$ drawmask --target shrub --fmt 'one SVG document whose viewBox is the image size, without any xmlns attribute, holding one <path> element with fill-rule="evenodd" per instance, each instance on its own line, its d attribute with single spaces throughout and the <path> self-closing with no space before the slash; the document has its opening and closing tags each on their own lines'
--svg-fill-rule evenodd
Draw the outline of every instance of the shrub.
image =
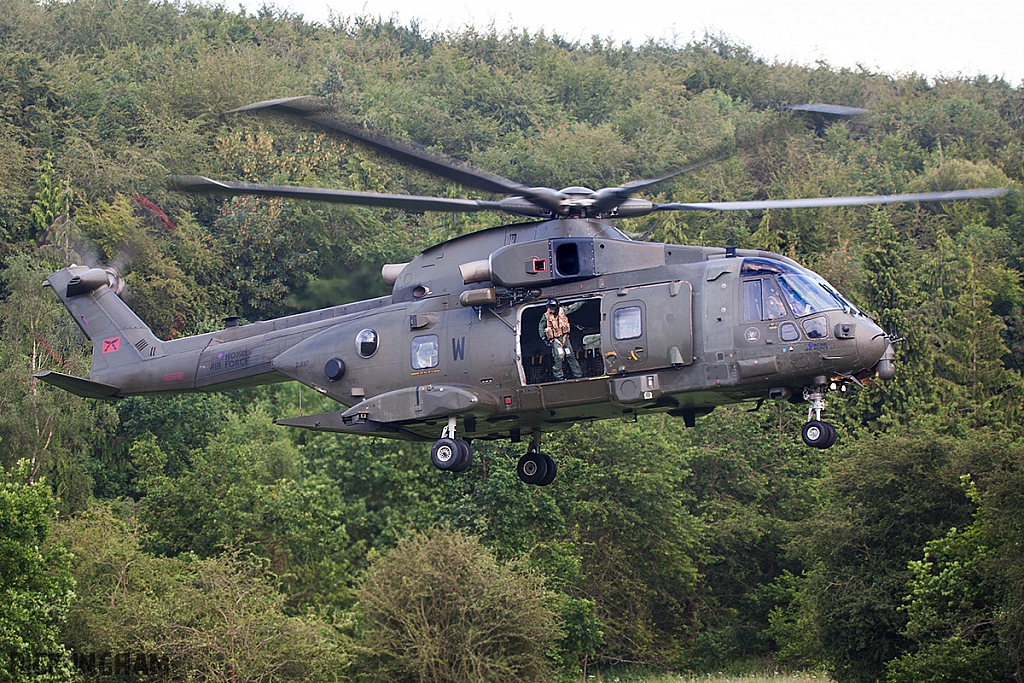
<svg viewBox="0 0 1024 683">
<path fill-rule="evenodd" d="M 544 588 L 540 577 L 513 564 L 501 564 L 474 538 L 458 532 L 435 530 L 403 538 L 392 551 L 371 558 L 371 563 L 356 592 L 361 653 L 360 670 L 368 679 L 428 682 L 457 681 L 541 681 L 551 677 L 551 666 L 544 654 L 560 635 L 554 611 L 549 606 L 554 596 Z"/>
<path fill-rule="evenodd" d="M 335 682 L 343 675 L 347 660 L 343 639 L 332 625 L 313 613 L 291 616 L 285 613 L 285 596 L 278 591 L 278 579 L 259 563 L 232 554 L 202 559 L 185 553 L 177 557 L 158 557 L 142 551 L 135 519 L 114 506 L 98 504 L 55 527 L 54 542 L 74 552 L 72 569 L 78 588 L 61 636 L 75 653 L 81 671 L 90 681 L 104 666 L 104 654 L 128 658 L 127 666 L 133 674 L 162 667 L 181 680 L 242 683 Z"/>
</svg>

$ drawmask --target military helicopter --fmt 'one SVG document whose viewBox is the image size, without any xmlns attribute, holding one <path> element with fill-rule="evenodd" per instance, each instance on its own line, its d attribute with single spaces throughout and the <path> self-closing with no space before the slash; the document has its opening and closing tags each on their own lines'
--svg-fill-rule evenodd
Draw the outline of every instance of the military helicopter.
<svg viewBox="0 0 1024 683">
<path fill-rule="evenodd" d="M 342 404 L 336 411 L 277 420 L 278 424 L 334 432 L 433 442 L 431 461 L 438 469 L 461 473 L 472 464 L 472 439 L 530 441 L 516 469 L 523 483 L 545 486 L 555 478 L 557 463 L 542 451 L 542 435 L 580 422 L 661 412 L 684 419 L 687 427 L 719 405 L 769 400 L 806 401 L 809 405 L 801 436 L 808 446 L 827 449 L 837 441 L 836 427 L 821 419 L 827 394 L 876 377 L 887 380 L 896 376 L 892 340 L 879 325 L 821 277 L 784 255 L 763 251 L 631 241 L 612 221 L 662 211 L 758 210 L 960 200 L 1002 196 L 1004 188 L 898 195 L 697 203 L 654 203 L 631 195 L 704 163 L 661 177 L 602 189 L 529 187 L 328 117 L 317 98 L 297 97 L 255 103 L 232 112 L 276 112 L 342 134 L 395 159 L 473 189 L 507 195 L 498 202 L 218 181 L 194 175 L 173 179 L 185 191 L 272 196 L 424 211 L 499 211 L 534 220 L 493 227 L 432 246 L 407 263 L 385 265 L 381 273 L 392 295 L 246 325 L 229 324 L 221 331 L 168 341 L 159 340 L 120 298 L 124 282 L 114 269 L 72 265 L 45 279 L 94 345 L 89 380 L 46 370 L 37 378 L 86 398 L 114 399 L 132 395 L 210 391 L 295 380 Z M 571 377 L 564 380 L 548 342 L 549 309 L 555 320 L 567 313 Z"/>
</svg>

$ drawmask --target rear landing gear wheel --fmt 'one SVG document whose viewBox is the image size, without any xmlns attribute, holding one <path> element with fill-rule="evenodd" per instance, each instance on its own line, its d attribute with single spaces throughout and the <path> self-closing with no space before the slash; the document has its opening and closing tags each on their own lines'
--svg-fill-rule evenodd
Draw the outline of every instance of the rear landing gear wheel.
<svg viewBox="0 0 1024 683">
<path fill-rule="evenodd" d="M 548 475 L 548 464 L 550 457 L 541 453 L 530 451 L 521 457 L 517 465 L 517 473 L 520 479 L 526 484 L 539 485 L 546 485 L 545 481 Z"/>
<path fill-rule="evenodd" d="M 837 431 L 834 426 L 827 422 L 816 420 L 810 420 L 802 427 L 802 438 L 805 444 L 809 446 L 821 449 L 825 449 L 831 447 L 837 441 Z"/>
<path fill-rule="evenodd" d="M 469 468 L 472 463 L 472 449 L 468 440 L 455 438 L 456 419 L 454 416 L 448 418 L 447 426 L 442 430 L 441 438 L 435 442 L 431 450 L 431 461 L 434 466 L 443 471 L 462 472 Z"/>
</svg>

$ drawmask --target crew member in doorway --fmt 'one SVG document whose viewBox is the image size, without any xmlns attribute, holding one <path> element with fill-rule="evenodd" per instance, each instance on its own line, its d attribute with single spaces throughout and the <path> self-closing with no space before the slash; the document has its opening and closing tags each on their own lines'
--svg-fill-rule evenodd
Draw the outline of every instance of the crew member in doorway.
<svg viewBox="0 0 1024 683">
<path fill-rule="evenodd" d="M 585 303 L 581 301 L 563 307 L 554 299 L 548 299 L 546 312 L 539 321 L 539 335 L 552 350 L 553 365 L 552 369 L 555 381 L 560 381 L 564 379 L 563 360 L 567 360 L 573 378 L 582 378 L 582 371 L 573 351 L 570 340 L 571 325 L 567 316 L 579 309 Z"/>
</svg>

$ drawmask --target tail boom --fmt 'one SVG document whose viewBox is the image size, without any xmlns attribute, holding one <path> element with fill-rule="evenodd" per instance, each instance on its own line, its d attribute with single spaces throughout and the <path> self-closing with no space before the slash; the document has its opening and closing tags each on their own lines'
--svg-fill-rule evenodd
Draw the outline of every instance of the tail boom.
<svg viewBox="0 0 1024 683">
<path fill-rule="evenodd" d="M 91 374 L 85 379 L 50 371 L 35 374 L 38 379 L 83 397 L 109 399 L 144 394 L 215 391 L 287 381 L 291 378 L 273 368 L 273 361 L 282 352 L 347 317 L 366 313 L 391 304 L 391 297 L 369 300 L 169 341 L 160 341 L 119 296 L 119 278 L 111 278 L 108 270 L 71 266 L 54 273 L 46 279 L 45 285 L 51 287 L 93 345 Z"/>
<path fill-rule="evenodd" d="M 283 381 L 287 378 L 274 371 L 268 358 L 261 363 L 263 335 L 242 335 L 229 341 L 223 337 L 236 335 L 214 333 L 169 341 L 160 341 L 119 296 L 122 283 L 116 273 L 106 269 L 72 266 L 53 273 L 44 284 L 51 287 L 82 331 L 93 343 L 91 374 L 88 380 L 53 372 L 36 373 L 39 379 L 84 397 L 107 399 L 131 395 L 224 389 Z M 233 363 L 215 363 L 216 357 L 236 359 Z M 203 366 L 208 355 L 211 360 Z"/>
</svg>

